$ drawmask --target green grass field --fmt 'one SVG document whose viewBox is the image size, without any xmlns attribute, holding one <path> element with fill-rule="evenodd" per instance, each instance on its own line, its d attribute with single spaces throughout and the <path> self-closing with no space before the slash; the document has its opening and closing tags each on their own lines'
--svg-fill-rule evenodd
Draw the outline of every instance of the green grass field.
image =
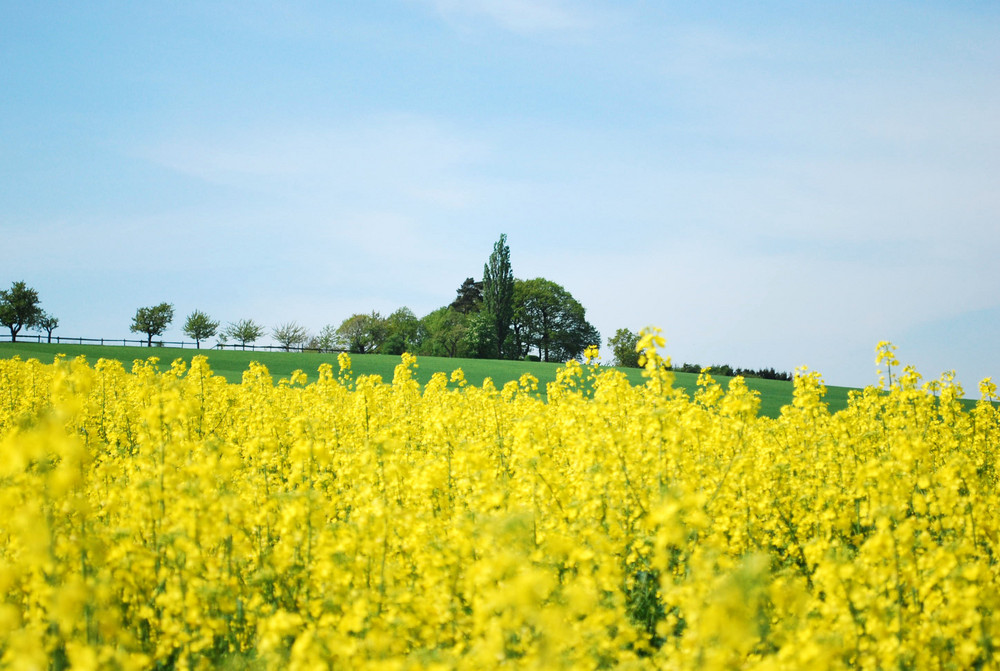
<svg viewBox="0 0 1000 671">
<path fill-rule="evenodd" d="M 205 354 L 212 370 L 232 382 L 239 382 L 251 361 L 257 361 L 266 366 L 275 380 L 289 377 L 293 371 L 301 369 L 314 381 L 320 364 L 329 363 L 338 371 L 337 354 L 270 352 L 179 348 L 53 344 L 26 342 L 1 342 L 0 358 L 20 357 L 25 360 L 35 358 L 45 363 L 51 363 L 57 354 L 64 354 L 71 359 L 83 354 L 91 364 L 101 358 L 121 360 L 128 369 L 134 360 L 157 356 L 163 369 L 178 357 L 189 362 L 194 355 Z M 435 372 L 450 373 L 457 368 L 461 368 L 469 384 L 481 385 L 488 376 L 498 388 L 528 372 L 539 380 L 539 389 L 544 392 L 545 383 L 555 380 L 556 371 L 562 364 L 534 362 L 428 357 L 418 357 L 417 380 L 425 384 Z M 748 378 L 747 385 L 761 394 L 760 414 L 776 418 L 782 407 L 792 401 L 792 382 Z M 371 354 L 367 355 L 350 355 L 355 375 L 377 374 L 387 381 L 392 379 L 394 368 L 400 361 L 399 356 Z M 832 412 L 846 407 L 848 388 L 828 386 L 827 399 Z M 697 374 L 676 372 L 674 386 L 691 391 L 696 387 Z M 622 369 L 633 384 L 641 384 L 643 380 L 639 369 Z M 717 376 L 717 380 L 725 386 L 730 378 Z"/>
</svg>

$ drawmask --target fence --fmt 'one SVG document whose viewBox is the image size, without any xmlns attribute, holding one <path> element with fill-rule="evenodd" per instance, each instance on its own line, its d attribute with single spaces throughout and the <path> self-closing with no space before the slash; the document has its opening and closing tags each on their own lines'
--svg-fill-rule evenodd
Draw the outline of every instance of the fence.
<svg viewBox="0 0 1000 671">
<path fill-rule="evenodd" d="M 153 340 L 151 344 L 146 340 L 117 339 L 52 336 L 37 334 L 18 334 L 16 342 L 28 342 L 44 344 L 67 344 L 109 346 L 135 346 L 144 347 L 148 345 L 154 348 L 165 347 L 190 348 L 198 348 L 198 344 L 194 342 Z M 347 351 L 343 349 L 331 348 L 318 349 L 301 346 L 292 346 L 287 348 L 281 345 L 257 345 L 249 342 L 245 345 L 224 343 L 218 343 L 212 346 L 204 345 L 199 349 L 256 351 L 309 352 L 326 353 Z M 10 334 L 0 334 L 0 342 L 12 342 Z"/>
</svg>

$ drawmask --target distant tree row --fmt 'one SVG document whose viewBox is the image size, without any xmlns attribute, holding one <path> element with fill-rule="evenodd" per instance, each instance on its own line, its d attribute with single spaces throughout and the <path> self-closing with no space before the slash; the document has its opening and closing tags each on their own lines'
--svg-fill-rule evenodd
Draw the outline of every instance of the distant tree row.
<svg viewBox="0 0 1000 671">
<path fill-rule="evenodd" d="M 15 281 L 9 290 L 0 290 L 0 325 L 7 327 L 10 331 L 12 342 L 16 342 L 17 336 L 22 328 L 43 330 L 47 332 L 49 342 L 51 342 L 52 333 L 59 323 L 58 319 L 41 309 L 39 296 L 36 290 L 29 287 L 22 281 Z"/>
<path fill-rule="evenodd" d="M 600 342 L 599 333 L 586 321 L 584 308 L 560 285 L 545 279 L 514 280 L 509 320 L 496 320 L 499 309 L 487 309 L 482 287 L 484 283 L 468 277 L 458 289 L 455 301 L 419 318 L 408 307 L 402 307 L 387 316 L 375 312 L 351 315 L 338 326 L 328 325 L 307 343 L 310 349 L 345 349 L 353 353 L 375 353 L 398 354 L 408 351 L 423 355 L 448 357 L 534 359 L 545 361 L 561 361 L 579 357 L 587 346 Z"/>
<path fill-rule="evenodd" d="M 405 306 L 384 317 L 378 312 L 353 314 L 338 325 L 325 325 L 317 335 L 310 335 L 304 327 L 293 321 L 272 328 L 271 337 L 287 350 L 300 347 L 319 350 L 345 350 L 355 353 L 377 353 L 399 354 L 405 351 L 434 356 L 562 361 L 579 358 L 587 346 L 600 344 L 600 334 L 586 319 L 586 309 L 562 286 L 544 278 L 514 279 L 506 236 L 501 235 L 484 266 L 483 279 L 467 278 L 458 289 L 455 300 L 420 318 Z M 15 281 L 11 289 L 0 292 L 0 323 L 10 328 L 12 342 L 23 328 L 45 328 L 50 334 L 59 322 L 40 309 L 37 291 Z M 200 347 L 202 342 L 217 336 L 221 345 L 231 340 L 244 347 L 265 336 L 266 328 L 251 319 L 242 319 L 220 328 L 220 322 L 198 309 L 188 315 L 181 330 Z M 166 302 L 137 309 L 129 330 L 146 335 L 146 344 L 152 346 L 154 338 L 163 334 L 174 319 L 174 305 Z"/>
<path fill-rule="evenodd" d="M 384 317 L 378 312 L 353 314 L 338 325 L 325 325 L 315 337 L 295 321 L 274 326 L 270 335 L 286 350 L 301 347 L 321 351 L 344 350 L 354 353 L 418 354 L 448 357 L 526 359 L 560 361 L 579 358 L 587 346 L 600 344 L 600 334 L 586 319 L 586 310 L 563 286 L 542 277 L 524 280 L 514 278 L 505 234 L 500 236 L 484 266 L 482 279 L 466 278 L 457 290 L 455 300 L 420 318 L 405 306 Z M 19 280 L 8 290 L 0 290 L 0 323 L 10 329 L 12 343 L 23 328 L 40 328 L 48 332 L 49 339 L 59 320 L 41 310 L 38 293 Z M 221 345 L 231 340 L 245 348 L 265 335 L 267 329 L 250 318 L 231 322 L 220 330 L 220 322 L 198 309 L 188 315 L 181 330 L 200 347 L 202 342 L 217 335 Z M 129 330 L 147 335 L 147 346 L 167 329 L 174 317 L 174 306 L 167 302 L 137 309 Z M 638 333 L 622 328 L 607 340 L 616 366 L 634 367 L 639 366 Z M 711 368 L 717 374 L 783 380 L 791 379 L 789 374 L 769 368 L 757 370 L 718 365 Z M 686 363 L 676 370 L 700 373 L 701 366 Z"/>
<path fill-rule="evenodd" d="M 586 319 L 586 310 L 564 287 L 546 278 L 514 279 L 506 236 L 501 235 L 484 267 L 482 281 L 469 277 L 458 288 L 455 300 L 431 313 L 421 320 L 423 329 L 418 351 L 431 355 L 481 358 L 536 359 L 544 361 L 562 361 L 579 358 L 587 346 L 600 344 L 600 334 Z"/>
<path fill-rule="evenodd" d="M 768 368 L 754 369 L 737 367 L 733 367 L 727 364 L 716 364 L 706 367 L 715 375 L 734 377 L 739 376 L 746 378 L 757 378 L 773 380 L 790 381 L 793 376 L 787 372 L 776 371 L 773 367 Z M 673 370 L 691 373 L 700 373 L 704 368 L 698 364 L 693 364 L 685 363 L 680 366 L 671 367 Z"/>
<path fill-rule="evenodd" d="M 265 327 L 250 319 L 243 319 L 230 323 L 220 331 L 220 322 L 199 310 L 194 310 L 186 319 L 181 331 L 196 342 L 196 347 L 200 348 L 201 342 L 218 335 L 221 344 L 231 339 L 239 343 L 243 348 L 261 338 L 266 332 Z M 129 330 L 147 335 L 147 345 L 151 345 L 153 337 L 161 335 L 173 320 L 174 308 L 170 303 L 162 303 L 158 305 L 138 308 Z M 307 330 L 295 322 L 278 325 L 272 331 L 272 337 L 287 350 L 305 343 L 308 338 Z"/>
<path fill-rule="evenodd" d="M 612 351 L 615 365 L 626 367 L 639 367 L 639 353 L 635 350 L 640 338 L 639 333 L 623 328 L 618 330 L 614 336 L 608 339 L 608 344 Z M 718 375 L 734 377 L 738 376 L 787 381 L 793 379 L 789 373 L 776 371 L 774 368 L 756 369 L 733 367 L 727 364 L 710 365 L 711 372 Z M 685 363 L 678 367 L 672 366 L 671 370 L 689 373 L 699 373 L 704 369 L 698 364 Z"/>
<path fill-rule="evenodd" d="M 485 358 L 535 359 L 546 361 L 562 361 L 579 357 L 586 347 L 600 343 L 600 334 L 586 319 L 584 307 L 562 286 L 543 278 L 520 280 L 513 277 L 506 237 L 501 235 L 485 265 L 482 281 L 469 277 L 461 285 L 453 302 L 419 318 L 408 307 L 402 307 L 385 317 L 378 312 L 353 314 L 338 325 L 329 324 L 313 335 L 296 322 L 281 324 L 270 331 L 274 340 L 287 350 L 297 346 L 321 351 L 346 350 L 355 353 L 401 354 L 406 351 L 433 356 Z M 182 331 L 200 347 L 201 342 L 217 335 L 223 343 L 231 339 L 244 347 L 262 337 L 267 330 L 249 318 L 231 323 L 220 331 L 220 323 L 197 309 L 186 318 Z M 173 319 L 173 306 L 167 302 L 154 306 L 138 308 L 133 320 L 131 331 L 145 334 L 150 345 L 154 337 L 162 334 Z"/>
<path fill-rule="evenodd" d="M 482 279 L 467 278 L 458 289 L 455 301 L 419 318 L 405 306 L 384 317 L 378 312 L 353 314 L 338 325 L 326 325 L 315 337 L 295 321 L 273 327 L 271 337 L 287 350 L 300 347 L 319 350 L 345 350 L 355 353 L 377 353 L 399 354 L 405 351 L 434 356 L 562 361 L 579 358 L 587 346 L 600 344 L 600 334 L 586 319 L 586 309 L 562 286 L 544 278 L 521 280 L 513 276 L 506 236 L 501 235 L 485 265 Z M 43 327 L 51 331 L 59 322 L 40 310 L 37 292 L 16 281 L 11 290 L 0 293 L 0 322 L 10 328 L 13 342 L 22 327 Z M 197 309 L 186 317 L 181 331 L 200 347 L 202 342 L 217 335 L 222 345 L 230 340 L 244 347 L 265 336 L 266 328 L 251 319 L 242 319 L 220 328 L 220 321 Z M 146 344 L 151 346 L 154 338 L 163 334 L 174 319 L 174 306 L 168 302 L 137 308 L 129 330 L 146 335 Z"/>
<path fill-rule="evenodd" d="M 400 354 L 407 351 L 422 355 L 449 357 L 529 359 L 556 361 L 578 358 L 586 347 L 600 342 L 600 333 L 585 319 L 585 308 L 562 286 L 543 278 L 520 280 L 513 277 L 506 237 L 501 235 L 485 265 L 482 279 L 466 278 L 459 287 L 454 301 L 419 318 L 407 307 L 402 307 L 386 316 L 376 311 L 351 315 L 337 326 L 327 324 L 317 335 L 307 339 L 306 348 L 321 350 L 343 349 L 355 353 Z"/>
<path fill-rule="evenodd" d="M 354 353 L 416 354 L 450 357 L 528 359 L 557 362 L 579 358 L 586 347 L 600 343 L 600 333 L 586 320 L 584 307 L 562 286 L 545 278 L 514 279 L 505 235 L 501 235 L 484 267 L 483 280 L 467 277 L 457 289 L 455 300 L 420 318 L 405 306 L 384 317 L 378 312 L 353 314 L 337 326 L 325 325 L 317 335 L 310 335 L 306 328 L 293 321 L 275 326 L 269 333 L 286 350 L 302 347 L 320 351 L 345 350 Z M 59 320 L 41 309 L 38 293 L 21 281 L 15 281 L 9 290 L 0 290 L 0 325 L 9 328 L 13 343 L 23 328 L 47 331 L 49 343 Z M 220 322 L 198 309 L 188 315 L 181 330 L 200 347 L 202 342 L 216 336 L 222 345 L 232 340 L 244 348 L 266 335 L 268 329 L 250 318 L 231 322 L 220 330 Z M 164 332 L 174 318 L 174 306 L 166 303 L 137 309 L 129 330 L 147 335 L 147 345 Z M 622 327 L 607 342 L 612 352 L 614 366 L 639 367 L 638 333 Z M 752 369 L 720 364 L 709 367 L 715 374 L 790 381 L 792 375 L 770 368 Z M 701 365 L 685 363 L 673 370 L 700 374 Z"/>
</svg>

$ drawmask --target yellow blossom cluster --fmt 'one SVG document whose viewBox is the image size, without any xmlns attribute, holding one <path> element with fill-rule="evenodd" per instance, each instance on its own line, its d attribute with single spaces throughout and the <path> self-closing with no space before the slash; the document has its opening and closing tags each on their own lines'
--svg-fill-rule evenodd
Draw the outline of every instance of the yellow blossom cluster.
<svg viewBox="0 0 1000 671">
<path fill-rule="evenodd" d="M 0 361 L 0 668 L 598 669 L 996 668 L 1000 651 L 1000 508 L 997 504 L 997 447 L 1000 431 L 995 385 L 983 383 L 984 400 L 969 410 L 960 405 L 961 390 L 950 376 L 923 385 L 913 369 L 889 370 L 884 385 L 855 392 L 846 410 L 830 414 L 819 374 L 797 370 L 793 402 L 775 419 L 757 416 L 758 398 L 738 377 L 724 389 L 705 372 L 692 396 L 676 389 L 657 351 L 663 339 L 653 331 L 641 338 L 646 384 L 632 387 L 622 373 L 570 361 L 542 399 L 530 374 L 503 387 L 467 385 L 460 371 L 417 383 L 415 358 L 404 354 L 392 381 L 353 375 L 346 354 L 337 370 L 325 363 L 311 382 L 301 372 L 277 383 L 256 363 L 236 385 L 212 374 L 204 356 L 162 368 L 155 358 L 136 362 L 130 372 L 114 360 Z M 898 366 L 889 344 L 881 343 L 878 362 Z"/>
</svg>

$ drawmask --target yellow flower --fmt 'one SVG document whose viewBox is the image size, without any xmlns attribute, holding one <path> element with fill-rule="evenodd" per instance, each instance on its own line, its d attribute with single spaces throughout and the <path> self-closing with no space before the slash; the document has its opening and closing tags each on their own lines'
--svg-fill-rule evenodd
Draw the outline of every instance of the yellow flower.
<svg viewBox="0 0 1000 671">
<path fill-rule="evenodd" d="M 345 353 L 337 377 L 327 362 L 311 384 L 301 370 L 276 385 L 265 367 L 254 364 L 237 385 L 213 375 L 204 356 L 160 372 L 155 359 L 135 362 L 131 372 L 112 361 L 0 362 L 0 509 L 10 513 L 0 521 L 0 665 L 10 667 L 144 668 L 174 664 L 211 668 L 256 662 L 274 668 L 703 668 L 988 667 L 991 638 L 1000 627 L 1000 572 L 987 560 L 1000 535 L 993 454 L 1000 424 L 992 380 L 980 384 L 984 400 L 969 409 L 952 373 L 925 384 L 910 366 L 893 379 L 894 348 L 880 342 L 878 364 L 889 364 L 889 386 L 853 391 L 846 410 L 830 413 L 819 373 L 797 369 L 792 403 L 775 419 L 757 416 L 758 397 L 737 377 L 724 389 L 704 370 L 692 397 L 673 389 L 658 330 L 642 334 L 646 383 L 632 388 L 620 371 L 564 365 L 543 401 L 531 374 L 503 387 L 469 385 L 460 371 L 416 382 L 417 358 L 403 354 L 389 384 L 376 375 L 354 379 Z"/>
</svg>

